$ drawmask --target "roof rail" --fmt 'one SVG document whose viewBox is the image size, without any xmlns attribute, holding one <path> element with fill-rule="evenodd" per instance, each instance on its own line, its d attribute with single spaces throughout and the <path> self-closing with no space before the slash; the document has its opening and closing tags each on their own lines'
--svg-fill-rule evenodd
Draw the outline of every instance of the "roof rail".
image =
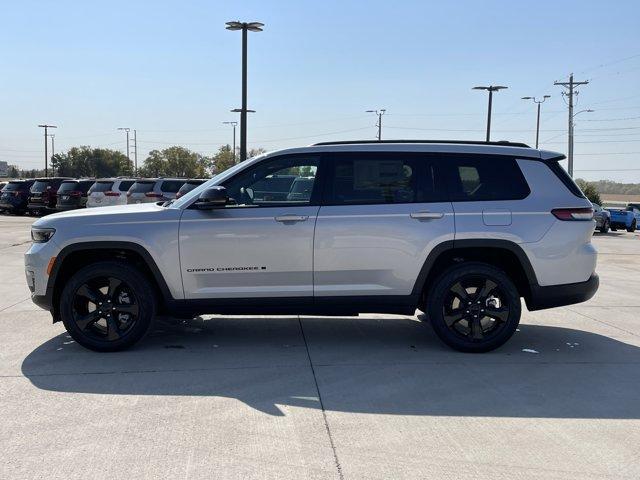
<svg viewBox="0 0 640 480">
<path fill-rule="evenodd" d="M 359 140 L 337 141 L 315 143 L 313 146 L 332 145 L 372 144 L 392 144 L 396 143 L 407 144 L 451 144 L 474 145 L 508 146 L 513 147 L 532 148 L 528 145 L 520 142 L 498 141 L 482 141 L 460 140 L 412 140 L 402 139 L 400 140 Z"/>
</svg>

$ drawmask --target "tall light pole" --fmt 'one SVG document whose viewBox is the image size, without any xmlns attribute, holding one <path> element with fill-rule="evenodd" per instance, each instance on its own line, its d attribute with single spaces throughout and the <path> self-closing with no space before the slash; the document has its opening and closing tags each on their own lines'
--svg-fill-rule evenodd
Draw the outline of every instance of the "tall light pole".
<svg viewBox="0 0 640 480">
<path fill-rule="evenodd" d="M 51 139 L 51 158 L 52 160 L 55 155 L 55 134 L 49 134 L 49 136 Z"/>
<path fill-rule="evenodd" d="M 378 121 L 376 125 L 378 129 L 377 137 L 378 141 L 381 141 L 382 127 L 382 116 L 386 113 L 386 109 L 380 109 L 378 110 L 367 110 L 366 113 L 375 113 L 378 117 Z"/>
<path fill-rule="evenodd" d="M 48 177 L 48 129 L 51 128 L 57 128 L 57 126 L 53 125 L 43 124 L 37 125 L 39 126 L 37 127 L 44 128 L 44 145 L 45 149 L 44 153 L 45 165 L 45 177 Z"/>
<path fill-rule="evenodd" d="M 126 132 L 126 152 L 128 160 L 130 161 L 130 147 L 129 136 L 130 128 L 128 127 L 118 127 L 117 130 Z"/>
<path fill-rule="evenodd" d="M 488 105 L 487 124 L 486 137 L 486 141 L 489 142 L 490 140 L 491 116 L 492 110 L 492 100 L 493 92 L 505 89 L 509 88 L 505 86 L 495 86 L 491 85 L 489 86 L 479 86 L 473 87 L 473 89 L 480 90 L 485 90 L 489 92 Z"/>
<path fill-rule="evenodd" d="M 246 160 L 247 152 L 247 126 L 246 124 L 247 118 L 247 43 L 248 31 L 257 32 L 262 31 L 264 24 L 259 22 L 247 22 L 231 21 L 226 23 L 226 29 L 231 30 L 242 30 L 242 105 L 240 111 L 240 161 Z"/>
<path fill-rule="evenodd" d="M 535 148 L 538 149 L 539 143 L 539 136 L 540 118 L 541 104 L 545 102 L 549 98 L 552 96 L 548 95 L 544 95 L 542 100 L 538 100 L 534 97 L 526 96 L 528 97 L 522 97 L 523 100 L 533 100 L 533 102 L 537 104 L 537 114 L 536 131 L 536 135 Z"/>
<path fill-rule="evenodd" d="M 221 123 L 228 125 L 232 125 L 233 129 L 233 155 L 234 165 L 236 162 L 236 127 L 238 123 L 237 121 L 226 121 Z"/>
</svg>

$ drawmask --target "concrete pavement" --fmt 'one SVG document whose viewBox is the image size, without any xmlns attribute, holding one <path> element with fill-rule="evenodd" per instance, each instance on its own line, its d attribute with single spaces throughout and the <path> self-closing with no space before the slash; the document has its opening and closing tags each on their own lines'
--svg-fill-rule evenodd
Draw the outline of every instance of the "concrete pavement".
<svg viewBox="0 0 640 480">
<path fill-rule="evenodd" d="M 638 478 L 640 474 L 640 282 L 640 235 L 621 232 L 594 236 L 600 255 L 601 289 L 589 303 L 547 311 L 525 312 L 520 329 L 506 346 L 489 354 L 475 355 L 453 352 L 439 342 L 428 325 L 413 317 L 370 315 L 354 318 L 270 317 L 213 317 L 162 325 L 135 349 L 115 354 L 99 354 L 82 349 L 69 338 L 60 324 L 52 325 L 49 315 L 30 303 L 22 269 L 22 254 L 28 247 L 28 226 L 34 219 L 0 216 L 0 453 L 0 478 L 343 478 L 347 479 L 452 478 L 546 478 L 552 479 Z"/>
</svg>

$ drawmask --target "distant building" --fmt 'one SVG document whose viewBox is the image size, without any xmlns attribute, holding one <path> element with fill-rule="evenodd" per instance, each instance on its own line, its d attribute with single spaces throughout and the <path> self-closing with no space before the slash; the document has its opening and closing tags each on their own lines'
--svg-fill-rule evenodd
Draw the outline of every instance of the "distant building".
<svg viewBox="0 0 640 480">
<path fill-rule="evenodd" d="M 8 175 L 8 163 L 5 161 L 0 161 L 0 177 L 7 177 Z"/>
</svg>

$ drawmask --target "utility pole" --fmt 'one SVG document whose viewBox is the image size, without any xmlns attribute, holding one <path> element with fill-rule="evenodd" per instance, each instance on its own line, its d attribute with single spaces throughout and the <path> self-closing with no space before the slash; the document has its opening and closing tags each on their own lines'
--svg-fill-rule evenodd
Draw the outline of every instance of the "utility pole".
<svg viewBox="0 0 640 480">
<path fill-rule="evenodd" d="M 509 88 L 505 86 L 495 86 L 491 85 L 489 86 L 478 86 L 471 88 L 478 90 L 485 90 L 489 92 L 488 103 L 487 125 L 486 134 L 486 142 L 490 141 L 491 118 L 492 112 L 492 100 L 493 92 Z"/>
<path fill-rule="evenodd" d="M 44 128 L 44 145 L 45 149 L 44 153 L 45 167 L 45 177 L 48 177 L 48 129 L 51 128 L 57 128 L 57 126 L 53 125 L 43 124 L 37 125 L 39 126 L 37 127 Z"/>
<path fill-rule="evenodd" d="M 573 156 L 574 144 L 574 115 L 573 111 L 574 107 L 574 98 L 579 92 L 574 90 L 575 87 L 581 85 L 587 85 L 589 81 L 574 81 L 573 73 L 570 73 L 569 82 L 554 82 L 554 85 L 558 85 L 567 89 L 568 91 L 563 91 L 562 94 L 568 96 L 568 106 L 569 110 L 568 115 L 568 174 L 573 178 L 574 154 Z"/>
<path fill-rule="evenodd" d="M 130 145 L 129 136 L 130 128 L 128 127 L 118 127 L 117 130 L 126 132 L 126 154 L 129 161 L 130 161 Z"/>
<path fill-rule="evenodd" d="M 52 160 L 55 155 L 55 134 L 50 134 L 51 142 L 51 158 Z"/>
<path fill-rule="evenodd" d="M 233 163 L 235 164 L 237 163 L 236 152 L 236 127 L 238 123 L 237 121 L 226 121 L 221 123 L 228 125 L 232 125 L 233 129 Z"/>
<path fill-rule="evenodd" d="M 134 134 L 134 139 L 133 137 L 134 145 L 134 176 L 137 177 L 138 162 L 137 161 L 138 156 L 137 143 L 137 130 L 135 129 L 133 130 Z"/>
<path fill-rule="evenodd" d="M 382 116 L 386 113 L 386 109 L 382 109 L 378 110 L 368 110 L 365 112 L 370 113 L 375 113 L 378 117 L 378 121 L 376 125 L 378 129 L 377 137 L 378 141 L 381 141 L 382 131 Z"/>
<path fill-rule="evenodd" d="M 538 149 L 539 143 L 539 134 L 540 120 L 541 104 L 545 102 L 551 95 L 544 95 L 542 100 L 537 100 L 536 97 L 522 97 L 523 100 L 533 100 L 533 102 L 537 104 L 537 114 L 536 131 L 536 135 L 535 148 Z"/>
</svg>

